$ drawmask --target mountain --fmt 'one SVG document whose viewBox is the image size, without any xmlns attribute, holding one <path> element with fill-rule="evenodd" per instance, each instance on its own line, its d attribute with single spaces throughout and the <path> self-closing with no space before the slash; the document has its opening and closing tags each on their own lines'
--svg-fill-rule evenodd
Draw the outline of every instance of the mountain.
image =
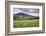
<svg viewBox="0 0 46 36">
<path fill-rule="evenodd" d="M 28 16 L 33 17 L 37 17 L 39 16 L 35 16 L 23 13 L 18 13 L 13 15 L 18 16 Z"/>
<path fill-rule="evenodd" d="M 14 15 L 23 16 L 32 16 L 24 13 L 18 13 Z"/>
<path fill-rule="evenodd" d="M 18 14 L 14 14 L 14 19 L 36 19 L 40 17 L 37 17 L 30 15 L 23 13 L 16 13 Z"/>
</svg>

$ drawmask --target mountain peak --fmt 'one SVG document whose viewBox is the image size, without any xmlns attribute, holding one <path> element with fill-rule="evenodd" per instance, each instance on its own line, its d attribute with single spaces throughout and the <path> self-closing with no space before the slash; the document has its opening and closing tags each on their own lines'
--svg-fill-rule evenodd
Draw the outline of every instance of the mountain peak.
<svg viewBox="0 0 46 36">
<path fill-rule="evenodd" d="M 24 13 L 17 13 L 20 14 L 26 14 Z"/>
<path fill-rule="evenodd" d="M 26 16 L 30 16 L 28 14 L 22 13 L 17 13 L 16 15 Z"/>
</svg>

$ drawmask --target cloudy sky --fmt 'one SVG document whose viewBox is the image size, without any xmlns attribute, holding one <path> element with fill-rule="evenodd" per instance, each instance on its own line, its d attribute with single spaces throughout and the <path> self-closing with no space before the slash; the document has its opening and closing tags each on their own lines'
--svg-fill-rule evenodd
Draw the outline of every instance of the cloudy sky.
<svg viewBox="0 0 46 36">
<path fill-rule="evenodd" d="M 22 13 L 23 13 L 34 16 L 39 16 L 39 9 L 27 8 L 13 8 L 13 14 Z"/>
</svg>

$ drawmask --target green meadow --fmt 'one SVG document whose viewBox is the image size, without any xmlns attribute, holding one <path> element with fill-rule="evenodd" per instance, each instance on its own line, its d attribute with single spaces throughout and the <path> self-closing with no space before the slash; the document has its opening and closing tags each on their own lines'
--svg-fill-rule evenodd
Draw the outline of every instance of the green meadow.
<svg viewBox="0 0 46 36">
<path fill-rule="evenodd" d="M 13 27 L 16 28 L 22 28 L 25 27 L 23 28 L 28 27 L 38 27 L 39 25 L 39 19 L 34 19 L 30 20 L 26 19 L 28 20 L 14 20 L 13 23 Z"/>
</svg>

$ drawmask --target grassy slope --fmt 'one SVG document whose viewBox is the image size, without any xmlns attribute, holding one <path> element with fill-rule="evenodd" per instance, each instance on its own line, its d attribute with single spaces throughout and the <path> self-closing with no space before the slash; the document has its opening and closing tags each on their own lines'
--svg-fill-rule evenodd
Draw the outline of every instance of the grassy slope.
<svg viewBox="0 0 46 36">
<path fill-rule="evenodd" d="M 14 28 L 18 28 L 27 27 L 38 27 L 39 25 L 39 20 L 37 19 L 34 19 L 30 20 L 14 20 L 13 24 Z"/>
</svg>

